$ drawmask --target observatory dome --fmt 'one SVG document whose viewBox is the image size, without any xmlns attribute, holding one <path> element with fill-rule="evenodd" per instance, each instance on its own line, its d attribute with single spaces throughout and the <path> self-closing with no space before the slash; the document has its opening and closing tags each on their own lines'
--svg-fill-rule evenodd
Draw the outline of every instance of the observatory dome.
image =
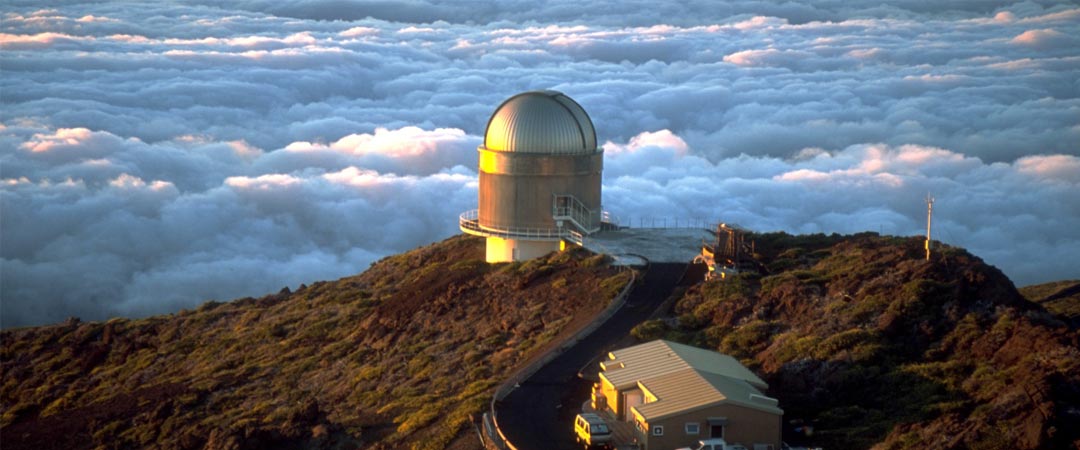
<svg viewBox="0 0 1080 450">
<path fill-rule="evenodd" d="M 464 212 L 459 218 L 459 227 L 463 232 L 487 238 L 485 259 L 489 262 L 521 261 L 538 257 L 574 244 L 582 246 L 584 237 L 600 231 L 602 223 L 601 194 L 603 151 L 597 147 L 595 130 L 589 117 L 580 105 L 562 93 L 551 91 L 531 91 L 512 96 L 497 107 L 488 122 L 484 143 L 478 147 L 478 209 Z"/>
<path fill-rule="evenodd" d="M 597 151 L 596 135 L 591 119 L 580 105 L 568 96 L 556 91 L 546 90 L 525 92 L 509 98 L 498 107 L 489 120 L 487 127 L 483 146 L 486 150 L 508 152 L 546 154 L 591 154 Z"/>
</svg>

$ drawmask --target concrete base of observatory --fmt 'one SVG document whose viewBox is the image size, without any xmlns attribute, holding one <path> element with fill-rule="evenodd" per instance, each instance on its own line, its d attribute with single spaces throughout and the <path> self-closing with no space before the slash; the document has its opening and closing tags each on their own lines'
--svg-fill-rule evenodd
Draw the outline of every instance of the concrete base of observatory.
<svg viewBox="0 0 1080 450">
<path fill-rule="evenodd" d="M 511 239 L 505 239 L 497 237 L 487 237 L 486 248 L 486 262 L 491 263 L 521 261 L 535 258 L 546 255 L 551 252 L 560 250 L 560 242 L 556 241 L 534 241 Z"/>
</svg>

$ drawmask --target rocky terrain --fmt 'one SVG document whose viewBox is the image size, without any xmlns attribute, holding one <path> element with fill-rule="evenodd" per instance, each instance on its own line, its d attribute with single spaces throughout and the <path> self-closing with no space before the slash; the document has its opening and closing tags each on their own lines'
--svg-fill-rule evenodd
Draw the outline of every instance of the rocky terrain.
<svg viewBox="0 0 1080 450">
<path fill-rule="evenodd" d="M 196 310 L 145 319 L 86 323 L 73 319 L 59 325 L 0 331 L 0 437 L 4 450 L 117 448 L 224 449 L 475 448 L 471 417 L 485 408 L 495 385 L 557 338 L 587 323 L 627 283 L 628 275 L 609 266 L 607 258 L 576 249 L 523 263 L 489 265 L 483 262 L 483 240 L 461 236 L 380 261 L 362 274 L 263 297 L 206 303 Z M 1077 327 L 1080 282 L 1070 281 L 1017 289 L 1001 272 L 961 249 L 940 245 L 929 263 L 923 259 L 922 239 L 881 237 L 875 234 L 798 236 L 755 233 L 754 268 L 727 280 L 703 282 L 688 289 L 670 305 L 669 317 L 641 323 L 632 334 L 639 339 L 667 338 L 732 354 L 766 378 L 785 411 L 785 442 L 835 449 L 1055 449 L 1080 447 L 1080 332 Z"/>
<path fill-rule="evenodd" d="M 1049 311 L 1070 322 L 1075 326 L 1080 326 L 1080 280 L 1066 280 L 1023 287 L 1019 291 L 1027 299 L 1043 306 Z"/>
<path fill-rule="evenodd" d="M 753 236 L 762 270 L 745 272 L 725 281 L 708 281 L 691 289 L 674 305 L 671 319 L 645 322 L 633 331 L 641 339 L 660 337 L 691 343 L 737 356 L 764 377 L 785 410 L 785 441 L 840 449 L 882 448 L 1001 449 L 1076 448 L 1080 441 L 1080 334 L 1063 313 L 1053 313 L 1025 299 L 1003 274 L 962 249 L 940 246 L 930 262 L 924 260 L 921 238 L 888 238 L 869 233 L 853 236 L 764 234 Z M 1053 300 L 1065 298 L 1060 287 L 1040 290 Z M 1067 300 L 1046 307 L 1068 310 Z"/>
<path fill-rule="evenodd" d="M 461 236 L 380 261 L 360 275 L 330 282 L 320 282 L 265 297 L 206 303 L 196 310 L 138 320 L 114 319 L 104 323 L 87 323 L 74 319 L 58 325 L 1 331 L 0 437 L 4 450 L 33 449 L 155 448 L 159 449 L 364 448 L 439 448 L 476 445 L 470 417 L 484 409 L 496 384 L 554 338 L 586 323 L 627 283 L 628 274 L 609 267 L 606 257 L 576 249 L 525 263 L 489 265 L 483 262 L 483 240 Z"/>
</svg>

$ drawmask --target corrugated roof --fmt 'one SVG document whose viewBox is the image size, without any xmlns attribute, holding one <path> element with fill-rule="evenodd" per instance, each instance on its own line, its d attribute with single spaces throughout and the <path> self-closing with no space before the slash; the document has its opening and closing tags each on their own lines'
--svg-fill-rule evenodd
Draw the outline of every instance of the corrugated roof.
<svg viewBox="0 0 1080 450">
<path fill-rule="evenodd" d="M 641 380 L 689 368 L 694 368 L 704 372 L 713 373 L 744 380 L 750 384 L 761 389 L 767 389 L 767 384 L 733 357 L 712 351 L 663 340 L 657 340 L 624 349 L 609 352 L 609 360 L 616 360 L 624 366 L 614 370 L 608 370 L 602 373 L 617 389 L 624 389 L 634 385 Z M 606 360 L 605 365 L 611 365 Z"/>
<path fill-rule="evenodd" d="M 620 390 L 640 387 L 658 400 L 633 408 L 647 420 L 654 420 L 717 404 L 726 403 L 736 404 L 781 415 L 783 411 L 776 406 L 775 400 L 764 396 L 759 389 L 767 389 L 767 384 L 752 372 L 732 357 L 708 350 L 662 340 L 657 340 L 609 353 L 609 359 L 601 364 L 605 369 L 600 375 Z"/>
<path fill-rule="evenodd" d="M 759 391 L 744 380 L 690 368 L 640 381 L 639 386 L 657 399 L 657 401 L 633 407 L 647 421 L 655 420 L 719 404 L 734 404 L 780 415 L 784 412 Z"/>
</svg>

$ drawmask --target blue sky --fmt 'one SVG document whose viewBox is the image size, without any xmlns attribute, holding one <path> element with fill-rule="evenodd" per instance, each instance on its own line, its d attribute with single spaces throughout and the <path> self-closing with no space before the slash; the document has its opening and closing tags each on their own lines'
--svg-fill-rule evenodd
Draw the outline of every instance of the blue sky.
<svg viewBox="0 0 1080 450">
<path fill-rule="evenodd" d="M 0 320 L 4 327 L 53 322 L 72 316 L 95 320 L 175 311 L 212 299 L 226 300 L 358 273 L 377 259 L 456 234 L 456 214 L 476 206 L 476 152 L 489 114 L 504 98 L 526 89 L 559 89 L 576 99 L 591 115 L 605 149 L 604 206 L 625 220 L 651 216 L 719 220 L 762 231 L 919 234 L 924 226 L 924 196 L 936 195 L 936 237 L 971 250 L 1021 285 L 1080 276 L 1080 17 L 1080 6 L 1067 2 L 769 2 L 371 2 L 328 0 L 300 2 L 238 1 L 222 5 L 193 2 L 8 2 L 0 28 L 0 258 Z"/>
</svg>

